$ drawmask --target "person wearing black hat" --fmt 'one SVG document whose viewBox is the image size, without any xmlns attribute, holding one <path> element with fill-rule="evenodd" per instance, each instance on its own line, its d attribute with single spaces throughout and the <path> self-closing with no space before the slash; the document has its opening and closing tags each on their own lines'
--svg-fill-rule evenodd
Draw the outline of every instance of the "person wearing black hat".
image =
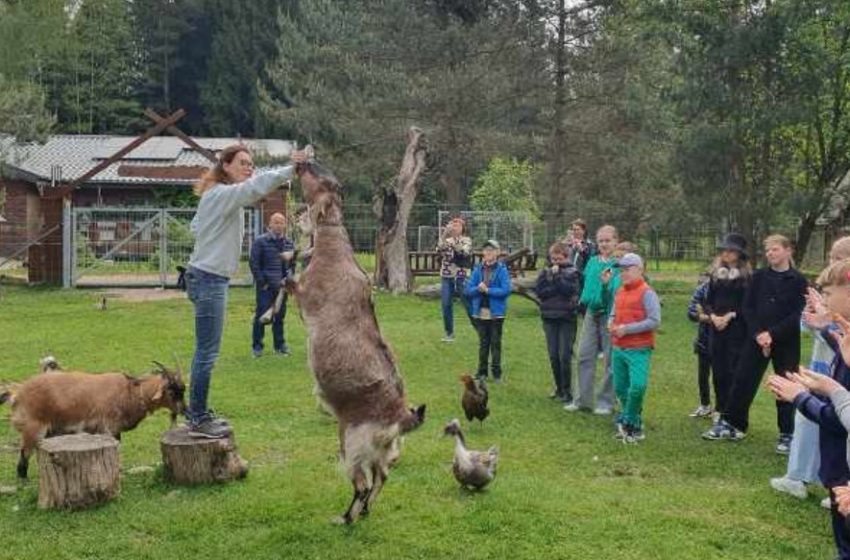
<svg viewBox="0 0 850 560">
<path fill-rule="evenodd" d="M 775 372 L 781 376 L 798 369 L 800 360 L 800 322 L 808 285 L 806 278 L 793 267 L 793 250 L 790 240 L 780 235 L 771 235 L 764 240 L 765 256 L 769 266 L 754 272 L 742 306 L 746 328 L 745 340 L 719 422 L 710 430 L 703 434 L 703 438 L 713 440 L 724 439 L 739 440 L 744 438 L 749 425 L 749 410 L 756 395 L 768 363 L 772 363 Z M 789 402 L 777 401 L 777 424 L 780 432 L 775 452 L 785 455 L 789 454 L 794 430 L 794 407 Z"/>
<path fill-rule="evenodd" d="M 715 405 L 718 412 L 724 411 L 738 361 L 746 341 L 747 332 L 743 312 L 743 304 L 752 274 L 747 252 L 747 242 L 745 237 L 736 233 L 729 233 L 717 247 L 718 254 L 709 270 L 709 284 L 703 303 L 703 312 L 700 316 L 700 322 L 708 325 L 709 333 L 709 353 L 713 375 L 712 378 L 715 396 Z"/>
</svg>

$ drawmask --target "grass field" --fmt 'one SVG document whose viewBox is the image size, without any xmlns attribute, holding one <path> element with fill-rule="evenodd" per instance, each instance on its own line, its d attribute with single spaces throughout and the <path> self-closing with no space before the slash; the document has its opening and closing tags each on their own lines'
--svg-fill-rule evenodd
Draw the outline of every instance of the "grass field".
<svg viewBox="0 0 850 560">
<path fill-rule="evenodd" d="M 458 375 L 474 368 L 477 341 L 472 329 L 460 322 L 455 345 L 442 345 L 439 304 L 408 297 L 376 296 L 381 328 L 397 353 L 412 403 L 428 403 L 428 422 L 406 439 L 402 457 L 370 517 L 349 528 L 328 522 L 347 507 L 351 489 L 336 465 L 336 426 L 316 409 L 306 365 L 304 331 L 294 309 L 286 320 L 292 357 L 250 358 L 251 290 L 232 289 L 222 353 L 213 377 L 211 405 L 234 423 L 241 453 L 251 464 L 251 473 L 242 483 L 186 489 L 164 484 L 159 469 L 158 435 L 168 427 L 167 413 L 160 412 L 122 439 L 123 485 L 120 499 L 96 509 L 73 513 L 38 510 L 36 468 L 31 468 L 31 481 L 10 495 L 0 495 L 0 558 L 9 559 L 357 558 L 569 559 L 812 559 L 833 557 L 828 513 L 817 505 L 823 490 L 803 502 L 773 493 L 767 479 L 784 472 L 785 460 L 773 453 L 776 433 L 773 401 L 762 391 L 755 404 L 750 438 L 740 443 L 706 443 L 698 437 L 707 424 L 686 417 L 696 403 L 695 363 L 690 346 L 694 330 L 683 315 L 689 286 L 660 276 L 653 279 L 664 297 L 664 320 L 654 360 L 646 409 L 647 440 L 636 447 L 614 441 L 611 419 L 567 413 L 549 399 L 550 377 L 540 321 L 532 304 L 520 298 L 511 299 L 504 344 L 506 384 L 491 387 L 492 417 L 483 425 L 466 429 L 469 444 L 480 449 L 497 443 L 503 455 L 497 479 L 486 492 L 475 494 L 460 490 L 449 473 L 453 442 L 440 436 L 444 422 L 460 414 Z M 184 299 L 144 303 L 110 300 L 107 312 L 94 309 L 95 293 L 5 287 L 0 302 L 0 379 L 17 380 L 34 374 L 39 357 L 51 352 L 67 367 L 94 371 L 121 370 L 142 374 L 153 359 L 170 362 L 175 351 L 185 364 L 191 355 L 193 334 L 190 304 Z M 5 408 L 0 409 L 0 486 L 15 486 L 16 438 Z M 154 472 L 129 473 L 136 466 L 156 466 Z"/>
</svg>

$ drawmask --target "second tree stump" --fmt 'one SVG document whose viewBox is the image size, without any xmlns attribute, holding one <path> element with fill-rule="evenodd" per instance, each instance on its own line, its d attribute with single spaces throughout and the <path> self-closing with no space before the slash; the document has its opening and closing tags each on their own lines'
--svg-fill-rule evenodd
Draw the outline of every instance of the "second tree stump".
<svg viewBox="0 0 850 560">
<path fill-rule="evenodd" d="M 217 482 L 224 482 L 246 477 L 249 465 L 237 454 L 233 437 L 218 439 L 195 438 L 188 435 L 188 428 L 183 426 L 164 433 L 161 439 L 161 447 L 165 477 L 168 481 L 179 484 L 203 484 Z"/>
<path fill-rule="evenodd" d="M 111 436 L 104 434 L 72 434 L 43 439 L 38 446 L 39 496 L 37 505 L 41 508 L 54 508 L 79 509 L 104 502 L 118 495 L 120 491 L 120 471 L 119 442 Z"/>
</svg>

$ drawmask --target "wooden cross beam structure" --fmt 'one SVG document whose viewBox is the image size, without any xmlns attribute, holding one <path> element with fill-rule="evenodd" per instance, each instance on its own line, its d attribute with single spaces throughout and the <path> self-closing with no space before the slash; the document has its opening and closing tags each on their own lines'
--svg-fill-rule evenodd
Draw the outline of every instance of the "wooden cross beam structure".
<svg viewBox="0 0 850 560">
<path fill-rule="evenodd" d="M 182 140 L 188 145 L 213 163 L 217 161 L 215 154 L 200 145 L 174 125 L 178 121 L 186 115 L 185 110 L 179 109 L 167 117 L 163 117 L 148 107 L 144 113 L 155 124 L 141 135 L 119 150 L 93 167 L 88 171 L 62 187 L 45 191 L 44 198 L 49 199 L 63 198 L 69 195 L 73 190 L 125 156 L 148 140 L 164 131 L 168 131 Z"/>
</svg>

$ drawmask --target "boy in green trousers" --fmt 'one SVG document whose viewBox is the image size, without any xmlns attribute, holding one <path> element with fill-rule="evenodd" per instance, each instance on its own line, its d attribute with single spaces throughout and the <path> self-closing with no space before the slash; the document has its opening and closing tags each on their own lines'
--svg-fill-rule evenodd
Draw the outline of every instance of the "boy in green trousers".
<svg viewBox="0 0 850 560">
<path fill-rule="evenodd" d="M 612 371 L 615 390 L 622 407 L 621 412 L 617 418 L 617 436 L 622 438 L 625 443 L 635 443 L 645 438 L 641 416 L 650 368 L 650 360 L 655 343 L 655 331 L 659 327 L 661 319 L 660 303 L 657 295 L 643 278 L 643 260 L 636 253 L 627 253 L 618 260 L 621 286 L 616 292 L 609 327 L 612 344 Z"/>
</svg>

